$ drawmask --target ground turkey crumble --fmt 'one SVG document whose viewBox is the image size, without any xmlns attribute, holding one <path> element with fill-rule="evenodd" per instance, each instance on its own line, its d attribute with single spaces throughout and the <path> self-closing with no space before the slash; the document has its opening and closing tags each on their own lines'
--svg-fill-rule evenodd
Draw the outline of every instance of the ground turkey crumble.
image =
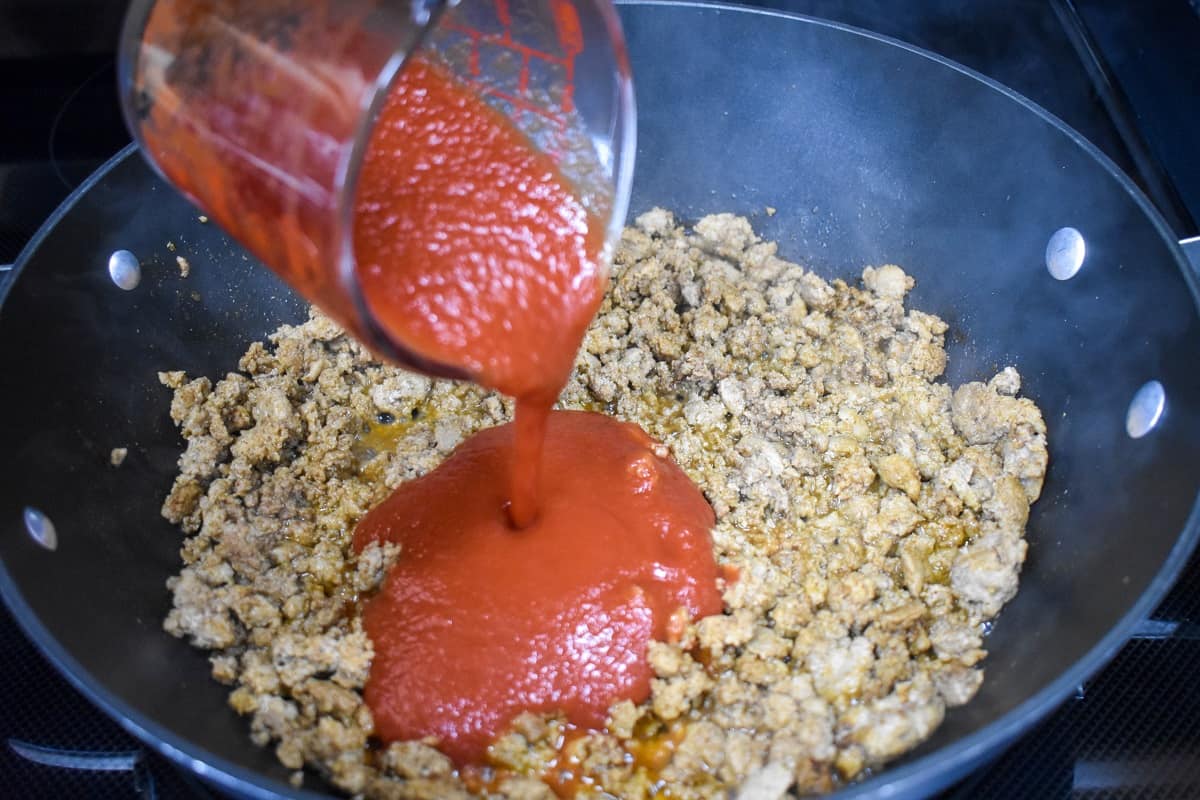
<svg viewBox="0 0 1200 800">
<path fill-rule="evenodd" d="M 250 720 L 252 738 L 295 771 L 309 765 L 347 793 L 383 798 L 457 797 L 472 792 L 519 798 L 553 798 L 552 787 L 627 797 L 723 797 L 740 785 L 742 797 L 768 798 L 824 792 L 911 749 L 937 728 L 947 708 L 969 702 L 983 680 L 983 626 L 1015 593 L 1025 552 L 1024 527 L 1046 471 L 1045 425 L 1012 368 L 955 390 L 943 383 L 945 322 L 902 304 L 914 281 L 895 265 L 864 269 L 861 288 L 823 279 L 777 257 L 775 244 L 760 241 L 745 219 L 725 214 L 705 217 L 689 231 L 658 209 L 626 231 L 615 258 L 612 287 L 587 336 L 561 406 L 599 410 L 639 424 L 666 444 L 716 509 L 715 556 L 740 576 L 724 589 L 725 614 L 695 621 L 679 644 L 653 644 L 648 656 L 657 675 L 649 701 L 614 705 L 606 732 L 567 735 L 561 720 L 523 715 L 492 749 L 488 768 L 460 773 L 427 741 L 370 748 L 371 716 L 360 695 L 373 653 L 356 611 L 400 551 L 393 545 L 352 556 L 352 525 L 396 485 L 432 470 L 466 435 L 512 418 L 510 401 L 470 385 L 430 380 L 381 364 L 320 314 L 250 346 L 235 372 L 216 383 L 174 372 L 159 376 L 175 392 L 171 413 L 188 444 L 163 514 L 187 532 L 166 630 L 212 652 L 213 676 L 232 687 L 230 704 Z"/>
</svg>

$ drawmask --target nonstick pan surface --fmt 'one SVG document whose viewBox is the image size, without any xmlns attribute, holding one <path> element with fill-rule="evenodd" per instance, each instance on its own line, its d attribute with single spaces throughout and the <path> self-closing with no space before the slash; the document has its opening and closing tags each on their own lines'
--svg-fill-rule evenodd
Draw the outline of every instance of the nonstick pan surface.
<svg viewBox="0 0 1200 800">
<path fill-rule="evenodd" d="M 986 681 L 974 702 L 950 712 L 931 740 L 886 770 L 844 790 L 845 796 L 932 792 L 998 751 L 1105 662 L 1162 595 L 1196 543 L 1200 440 L 1200 332 L 1193 279 L 1171 234 L 1143 196 L 1095 148 L 1033 104 L 959 66 L 887 39 L 811 19 L 714 6 L 638 3 L 621 6 L 639 95 L 639 145 L 632 214 L 660 204 L 691 220 L 716 210 L 748 214 L 764 237 L 779 240 L 781 254 L 829 277 L 855 275 L 865 264 L 898 263 L 918 279 L 910 303 L 951 323 L 949 381 L 982 379 L 1011 363 L 1048 421 L 1051 465 L 1042 499 L 1034 506 L 1021 591 L 1003 612 L 987 641 Z M 0 591 L 27 633 L 76 686 L 141 738 L 223 787 L 251 796 L 298 795 L 270 751 L 250 744 L 247 724 L 225 705 L 226 689 L 211 680 L 206 656 L 160 629 L 170 601 L 164 581 L 179 568 L 181 533 L 158 516 L 182 447 L 155 372 L 176 369 L 217 378 L 233 368 L 247 344 L 306 314 L 303 303 L 155 176 L 138 154 L 127 149 L 81 187 L 30 242 L 0 312 L 0 368 L 5 424 L 0 430 Z M 1056 281 L 1044 267 L 1047 240 L 1066 225 L 1082 232 L 1088 256 L 1074 279 Z M 1126 412 L 1137 390 L 1153 380 L 1165 390 L 1165 410 L 1156 428 L 1137 440 L 1126 433 Z M 109 278 L 108 257 L 119 248 L 133 252 L 142 265 L 139 285 L 126 292 Z M 41 547 L 28 533 L 26 510 L 43 512 L 56 529 L 57 549 Z M 108 464 L 114 447 L 130 448 L 122 468 Z M 190 277 L 181 278 L 175 256 L 190 260 Z"/>
</svg>

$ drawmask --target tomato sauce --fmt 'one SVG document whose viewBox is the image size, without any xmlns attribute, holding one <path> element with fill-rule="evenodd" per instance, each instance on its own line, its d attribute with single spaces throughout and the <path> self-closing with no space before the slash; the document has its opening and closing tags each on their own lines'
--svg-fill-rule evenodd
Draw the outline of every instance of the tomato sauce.
<svg viewBox="0 0 1200 800">
<path fill-rule="evenodd" d="M 652 675 L 645 654 L 651 640 L 667 640 L 671 616 L 682 606 L 695 618 L 721 612 L 710 534 L 715 516 L 699 490 L 672 460 L 655 454 L 655 442 L 639 428 L 598 414 L 560 411 L 549 416 L 543 455 L 542 508 L 537 522 L 514 532 L 504 514 L 505 476 L 513 466 L 515 425 L 486 429 L 461 445 L 438 469 L 401 487 L 359 523 L 354 540 L 356 549 L 378 540 L 400 543 L 402 553 L 364 613 L 364 626 L 377 648 L 364 695 L 375 716 L 376 733 L 386 740 L 437 737 L 441 749 L 461 764 L 482 761 L 489 743 L 522 711 L 565 713 L 571 722 L 585 728 L 602 727 L 610 704 L 622 699 L 645 700 Z"/>
<path fill-rule="evenodd" d="M 579 343 L 603 296 L 607 278 L 600 260 L 604 232 L 545 153 L 535 149 L 508 120 L 434 63 L 416 57 L 405 68 L 386 99 L 367 150 L 357 195 L 354 240 L 359 281 L 371 314 L 387 333 L 427 359 L 461 368 L 481 384 L 518 398 L 518 468 L 512 474 L 509 514 L 516 527 L 528 525 L 537 514 L 536 484 L 544 420 L 570 372 Z"/>
<path fill-rule="evenodd" d="M 548 155 L 534 148 L 508 120 L 436 65 L 418 58 L 409 63 L 388 96 L 369 143 L 356 200 L 355 247 L 359 280 L 372 315 L 388 333 L 429 359 L 462 367 L 478 382 L 512 396 L 557 395 L 571 369 L 579 343 L 602 298 L 607 279 L 599 259 L 605 233 L 602 222 L 591 217 Z"/>
<path fill-rule="evenodd" d="M 401 544 L 401 555 L 364 611 L 363 622 L 376 650 L 365 692 L 378 735 L 386 741 L 432 737 L 458 764 L 480 763 L 489 744 L 523 711 L 561 713 L 583 729 L 602 726 L 612 702 L 647 697 L 652 676 L 645 654 L 650 641 L 678 634 L 681 609 L 695 619 L 722 609 L 710 536 L 714 512 L 684 473 L 638 427 L 582 412 L 551 412 L 607 283 L 601 259 L 604 232 L 548 157 L 536 149 L 499 113 L 433 63 L 418 58 L 407 66 L 387 98 L 367 149 L 356 201 L 354 242 L 359 282 L 372 317 L 391 337 L 425 358 L 459 368 L 479 382 L 518 398 L 514 423 L 483 431 L 462 444 L 437 470 L 400 488 L 358 524 L 355 548 L 383 539 Z"/>
</svg>

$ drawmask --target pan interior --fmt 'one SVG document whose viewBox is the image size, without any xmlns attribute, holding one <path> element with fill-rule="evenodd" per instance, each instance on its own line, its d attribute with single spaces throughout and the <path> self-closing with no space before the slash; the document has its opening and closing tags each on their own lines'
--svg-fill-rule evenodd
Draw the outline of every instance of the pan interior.
<svg viewBox="0 0 1200 800">
<path fill-rule="evenodd" d="M 931 741 L 860 789 L 920 778 L 929 790 L 969 762 L 965 737 L 1015 734 L 1014 709 L 1043 711 L 1117 644 L 1111 632 L 1166 590 L 1164 563 L 1182 561 L 1195 536 L 1188 524 L 1200 480 L 1193 463 L 1200 444 L 1200 375 L 1193 367 L 1200 326 L 1177 251 L 1149 207 L 1088 146 L 1018 100 L 943 62 L 847 29 L 775 15 L 698 6 L 635 4 L 621 7 L 641 101 L 633 215 L 660 204 L 691 220 L 718 210 L 744 214 L 789 257 L 828 277 L 856 275 L 866 264 L 899 263 L 919 282 L 910 303 L 950 322 L 950 382 L 985 378 L 1007 364 L 1016 365 L 1049 424 L 1051 471 L 1029 525 L 1030 552 L 1018 597 L 1005 609 L 988 641 L 987 679 L 974 702 L 951 713 Z M 248 343 L 305 314 L 303 304 L 152 173 L 138 155 L 126 151 L 69 203 L 22 258 L 21 273 L 0 314 L 0 372 L 9 424 L 0 431 L 3 452 L 0 542 L 3 594 L 35 637 L 92 694 L 142 732 L 216 766 L 210 775 L 258 791 L 286 791 L 286 773 L 268 750 L 250 745 L 245 725 L 225 704 L 226 689 L 209 679 L 206 656 L 160 631 L 169 600 L 164 581 L 177 570 L 180 534 L 158 516 L 181 448 L 156 371 L 178 369 L 215 378 L 232 369 Z M 1082 270 L 1068 281 L 1054 280 L 1043 264 L 1048 238 L 1065 225 L 1081 231 L 1088 251 Z M 1136 441 L 1125 433 L 1126 408 L 1140 387 L 1152 379 L 1163 384 L 1167 407 L 1157 428 Z M 128 292 L 113 284 L 106 264 L 114 250 L 130 249 L 141 263 L 141 282 Z M 57 527 L 58 547 L 53 553 L 32 542 L 21 520 L 26 506 L 43 511 Z M 130 449 L 120 470 L 108 464 L 114 447 Z M 942 748 L 957 748 L 955 758 L 919 761 Z M 175 256 L 187 257 L 191 274 L 181 277 Z"/>
</svg>

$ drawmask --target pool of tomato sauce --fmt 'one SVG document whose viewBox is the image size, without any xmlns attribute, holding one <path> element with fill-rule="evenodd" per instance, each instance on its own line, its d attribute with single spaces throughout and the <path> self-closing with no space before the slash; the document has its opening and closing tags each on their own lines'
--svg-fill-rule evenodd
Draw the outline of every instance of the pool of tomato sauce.
<svg viewBox="0 0 1200 800">
<path fill-rule="evenodd" d="M 376 650 L 364 692 L 380 740 L 432 740 L 471 777 L 493 743 L 522 711 L 559 715 L 572 730 L 603 729 L 609 707 L 620 699 L 645 700 L 653 674 L 645 658 L 649 642 L 677 636 L 684 621 L 720 612 L 722 606 L 710 534 L 715 516 L 700 492 L 658 443 L 634 425 L 589 412 L 550 411 L 569 374 L 585 330 L 598 308 L 608 279 L 601 260 L 604 232 L 548 157 L 535 149 L 508 121 L 434 63 L 419 58 L 408 65 L 389 94 L 369 142 L 357 196 L 354 241 L 359 281 L 370 313 L 387 333 L 427 358 L 460 367 L 480 384 L 517 397 L 515 422 L 482 431 L 461 444 L 434 472 L 404 484 L 359 522 L 353 539 L 357 551 L 376 541 L 398 542 L 402 553 L 363 610 L 363 624 Z M 573 793 L 571 781 L 551 782 L 560 793 Z"/>
</svg>

